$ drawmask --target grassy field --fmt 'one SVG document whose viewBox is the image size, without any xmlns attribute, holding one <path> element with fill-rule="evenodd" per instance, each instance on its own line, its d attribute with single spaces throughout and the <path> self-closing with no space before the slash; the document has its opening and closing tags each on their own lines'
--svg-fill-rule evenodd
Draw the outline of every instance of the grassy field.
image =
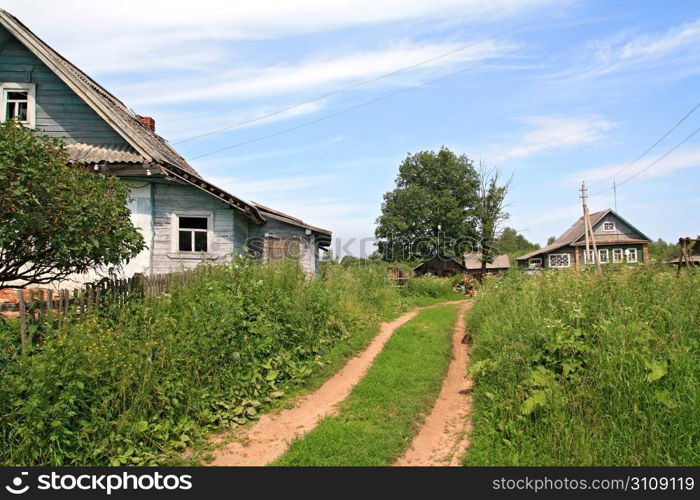
<svg viewBox="0 0 700 500">
<path fill-rule="evenodd" d="M 174 289 L 169 294 L 101 311 L 98 315 L 66 322 L 61 329 L 44 329 L 36 333 L 37 342 L 26 356 L 19 353 L 17 324 L 0 321 L 0 465 L 142 465 L 182 463 L 182 450 L 203 445 L 211 431 L 247 423 L 277 404 L 290 393 L 317 386 L 374 337 L 378 322 L 395 316 L 418 303 L 442 300 L 433 293 L 425 297 L 396 288 L 387 279 L 386 270 L 378 267 L 346 269 L 339 265 L 326 265 L 322 277 L 310 281 L 295 263 L 267 267 L 239 258 L 228 266 L 204 268 L 188 286 Z"/>
<path fill-rule="evenodd" d="M 651 269 L 625 269 L 603 273 L 550 272 L 531 277 L 513 274 L 489 283 L 481 290 L 467 322 L 473 340 L 471 369 L 475 378 L 472 444 L 464 463 L 474 465 L 700 465 L 700 295 L 700 273 L 676 275 Z"/>
<path fill-rule="evenodd" d="M 456 320 L 456 306 L 444 306 L 423 311 L 415 318 L 395 332 L 368 372 L 343 403 L 337 416 L 326 418 L 307 436 L 295 442 L 276 465 L 315 465 L 364 466 L 392 464 L 408 445 L 418 429 L 424 415 L 430 408 L 438 394 L 450 359 L 452 329 Z"/>
</svg>

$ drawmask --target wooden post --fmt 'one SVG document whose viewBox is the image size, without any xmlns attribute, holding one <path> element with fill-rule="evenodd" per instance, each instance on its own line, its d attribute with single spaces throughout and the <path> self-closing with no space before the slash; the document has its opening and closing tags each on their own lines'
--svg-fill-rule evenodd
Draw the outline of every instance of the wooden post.
<svg viewBox="0 0 700 500">
<path fill-rule="evenodd" d="M 586 251 L 584 257 L 584 262 L 588 261 L 590 250 L 589 244 L 592 244 L 593 248 L 593 260 L 596 264 L 597 273 L 602 271 L 599 257 L 592 226 L 587 205 L 587 189 L 584 181 L 580 189 L 583 208 L 583 217 L 586 246 Z M 589 239 L 589 234 L 590 236 L 590 242 Z"/>
<path fill-rule="evenodd" d="M 26 309 L 25 304 L 24 289 L 18 289 L 18 296 L 20 327 L 20 341 L 21 345 L 22 353 L 26 353 Z"/>
</svg>

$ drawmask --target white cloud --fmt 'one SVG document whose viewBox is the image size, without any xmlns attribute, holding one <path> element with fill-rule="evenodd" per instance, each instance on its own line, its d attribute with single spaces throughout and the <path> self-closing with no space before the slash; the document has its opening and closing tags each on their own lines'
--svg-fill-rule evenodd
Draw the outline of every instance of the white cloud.
<svg viewBox="0 0 700 500">
<path fill-rule="evenodd" d="M 691 48 L 696 51 L 700 40 L 700 19 L 678 26 L 673 27 L 664 33 L 639 36 L 628 42 L 619 50 L 619 58 L 624 59 L 655 57 L 659 57 L 683 48 Z"/>
<path fill-rule="evenodd" d="M 668 176 L 681 169 L 694 168 L 700 167 L 700 146 L 693 146 L 673 153 L 657 163 L 652 167 L 642 173 L 639 173 L 657 158 L 661 154 L 650 155 L 632 165 L 621 172 L 616 180 L 618 184 L 633 176 L 637 179 L 659 178 Z M 627 163 L 615 163 L 575 172 L 567 176 L 564 181 L 570 183 L 579 182 L 583 179 L 591 183 L 610 179 L 608 184 L 612 184 L 612 176 L 624 167 Z M 595 187 L 601 189 L 607 186 Z M 592 187 L 590 191 L 596 191 Z"/>
<path fill-rule="evenodd" d="M 497 145 L 491 146 L 492 154 L 486 156 L 497 161 L 508 159 L 520 159 L 548 152 L 565 149 L 572 149 L 603 140 L 606 132 L 614 128 L 616 124 L 598 116 L 536 116 L 521 120 L 529 125 L 529 130 L 516 139 Z"/>
<path fill-rule="evenodd" d="M 234 70 L 224 71 L 217 67 L 179 77 L 176 81 L 169 77 L 162 79 L 150 79 L 136 84 L 120 86 L 121 93 L 134 105 L 159 105 L 177 103 L 230 100 L 244 100 L 253 98 L 286 95 L 303 92 L 335 90 L 339 86 L 377 77 L 442 55 L 455 50 L 464 45 L 457 43 L 416 43 L 408 41 L 401 41 L 377 50 L 365 50 L 330 56 L 326 54 L 312 57 L 290 63 L 282 63 L 269 66 L 238 66 Z M 499 56 L 512 49 L 514 45 L 490 41 L 430 62 L 384 81 L 399 84 L 413 84 L 417 74 L 423 75 L 430 71 L 468 61 L 483 60 Z"/>
<path fill-rule="evenodd" d="M 205 64 L 217 57 L 215 46 L 207 41 L 224 41 L 248 39 L 260 40 L 332 31 L 348 28 L 402 22 L 420 23 L 459 19 L 465 22 L 474 23 L 511 16 L 536 7 L 556 3 L 552 0 L 433 0 L 336 0 L 325 2 L 314 0 L 281 1 L 277 0 L 201 0 L 195 4 L 181 0 L 133 0 L 111 1 L 73 0 L 66 2 L 42 2 L 26 0 L 5 0 L 3 7 L 15 15 L 49 43 L 91 73 L 102 71 L 111 72 L 137 69 L 179 68 Z"/>
<path fill-rule="evenodd" d="M 700 43 L 700 18 L 689 22 L 672 27 L 665 31 L 633 36 L 628 32 L 622 32 L 606 38 L 587 43 L 583 48 L 577 48 L 577 55 L 568 69 L 549 76 L 552 81 L 559 85 L 570 85 L 572 80 L 589 80 L 608 75 L 628 75 L 638 78 L 640 73 L 650 74 L 657 79 L 675 79 L 700 72 L 700 52 L 696 49 Z"/>
</svg>

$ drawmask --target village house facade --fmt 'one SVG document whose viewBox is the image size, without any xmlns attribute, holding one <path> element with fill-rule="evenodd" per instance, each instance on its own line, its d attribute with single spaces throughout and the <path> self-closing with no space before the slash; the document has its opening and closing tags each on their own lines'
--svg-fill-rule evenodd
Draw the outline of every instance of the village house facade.
<svg viewBox="0 0 700 500">
<path fill-rule="evenodd" d="M 70 164 L 117 177 L 131 187 L 131 208 L 133 222 L 142 231 L 148 247 L 121 270 L 122 275 L 165 273 L 193 267 L 202 262 L 221 263 L 240 253 L 250 252 L 267 261 L 291 258 L 298 260 L 308 273 L 317 272 L 320 251 L 328 248 L 332 232 L 308 224 L 297 218 L 266 206 L 246 201 L 208 182 L 155 131 L 155 122 L 152 118 L 136 115 L 126 105 L 47 45 L 11 14 L 0 10 L 0 91 L 2 120 L 14 118 L 39 133 L 62 138 L 66 143 Z"/>
<path fill-rule="evenodd" d="M 611 209 L 607 209 L 590 214 L 591 224 L 598 252 L 595 257 L 592 244 L 587 255 L 584 221 L 582 217 L 552 243 L 542 248 L 526 254 L 517 258 L 518 267 L 532 269 L 559 268 L 574 268 L 581 270 L 587 265 L 594 265 L 598 260 L 602 265 L 613 264 L 626 264 L 635 265 L 649 263 L 648 245 L 651 240 L 634 226 Z"/>
</svg>

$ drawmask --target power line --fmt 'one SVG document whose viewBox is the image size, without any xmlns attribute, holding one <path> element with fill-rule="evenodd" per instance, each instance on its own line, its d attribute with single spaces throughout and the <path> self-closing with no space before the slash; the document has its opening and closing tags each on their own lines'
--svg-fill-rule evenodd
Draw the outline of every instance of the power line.
<svg viewBox="0 0 700 500">
<path fill-rule="evenodd" d="M 347 112 L 367 106 L 371 104 L 427 86 L 459 75 L 487 64 L 494 60 L 504 59 L 535 46 L 540 42 L 535 42 L 493 58 L 473 65 L 463 69 L 419 84 L 415 86 L 409 87 L 383 95 L 320 117 L 316 119 L 269 134 L 220 148 L 189 158 L 190 161 L 194 160 L 227 150 L 236 148 L 285 134 L 329 119 Z M 634 0 L 631 4 L 624 7 L 612 10 L 603 15 L 558 31 L 556 34 L 545 39 L 545 42 L 569 31 L 606 19 L 614 14 L 631 8 L 633 4 L 638 3 L 643 0 Z"/>
<path fill-rule="evenodd" d="M 590 185 L 593 186 L 603 183 L 611 178 L 615 178 L 624 171 L 642 158 L 659 144 L 675 130 L 679 126 L 694 112 L 700 107 L 700 103 L 698 103 L 686 114 L 670 129 L 659 139 L 641 154 L 618 170 L 604 179 L 595 182 Z"/>
<path fill-rule="evenodd" d="M 595 195 L 600 194 L 614 189 L 628 182 L 637 177 L 670 155 L 694 136 L 700 131 L 700 127 L 699 127 L 681 141 L 675 145 L 669 150 L 645 167 L 639 171 L 635 173 L 626 179 L 616 184 L 616 186 L 604 189 L 596 192 L 591 195 Z"/>
<path fill-rule="evenodd" d="M 382 74 L 373 78 L 357 82 L 353 84 L 276 110 L 257 117 L 242 121 L 229 126 L 207 132 L 171 143 L 174 145 L 185 143 L 204 137 L 217 134 L 272 117 L 308 104 L 355 89 L 421 66 L 466 50 L 500 37 L 520 30 L 529 26 L 536 24 L 579 6 L 587 2 L 589 0 L 583 0 L 536 19 L 490 36 L 481 40 L 459 47 L 438 55 L 388 73 Z"/>
</svg>

